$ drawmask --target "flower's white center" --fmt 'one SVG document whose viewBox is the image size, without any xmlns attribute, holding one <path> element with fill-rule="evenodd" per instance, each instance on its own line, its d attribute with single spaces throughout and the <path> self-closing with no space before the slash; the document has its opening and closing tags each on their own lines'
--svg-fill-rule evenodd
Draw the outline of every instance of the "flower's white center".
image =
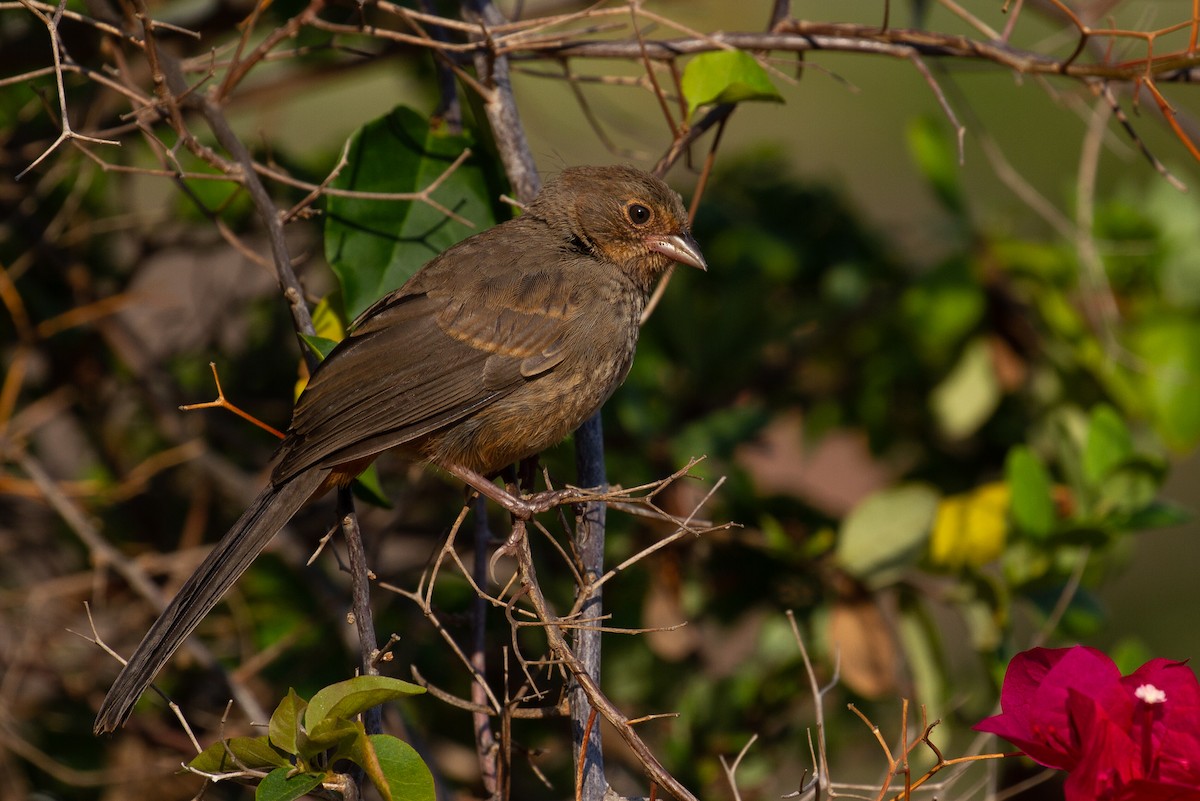
<svg viewBox="0 0 1200 801">
<path fill-rule="evenodd" d="M 1135 696 L 1139 699 L 1148 704 L 1160 704 L 1166 702 L 1166 693 L 1158 688 L 1151 684 L 1144 684 L 1136 688 L 1135 692 Z"/>
</svg>

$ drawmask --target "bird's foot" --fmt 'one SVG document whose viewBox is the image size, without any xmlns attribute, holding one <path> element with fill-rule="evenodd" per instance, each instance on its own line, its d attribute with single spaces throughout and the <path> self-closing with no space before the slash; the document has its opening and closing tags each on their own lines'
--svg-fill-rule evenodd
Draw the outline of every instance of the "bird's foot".
<svg viewBox="0 0 1200 801">
<path fill-rule="evenodd" d="M 530 520 L 533 516 L 568 502 L 578 494 L 571 490 L 552 490 L 526 495 L 519 495 L 502 488 L 475 471 L 455 465 L 444 465 L 446 470 L 486 497 L 502 507 L 518 520 Z"/>
</svg>

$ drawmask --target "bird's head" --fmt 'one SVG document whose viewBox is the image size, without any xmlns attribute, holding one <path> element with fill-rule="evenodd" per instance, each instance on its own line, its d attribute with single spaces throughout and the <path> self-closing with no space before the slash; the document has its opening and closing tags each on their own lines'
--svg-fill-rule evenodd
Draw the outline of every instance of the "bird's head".
<svg viewBox="0 0 1200 801">
<path fill-rule="evenodd" d="M 562 225 L 564 238 L 570 248 L 583 251 L 611 262 L 647 290 L 673 262 L 707 270 L 706 262 L 689 229 L 686 211 L 679 195 L 652 174 L 627 166 L 569 168 L 547 183 L 530 207 L 530 212 L 554 225 Z"/>
</svg>

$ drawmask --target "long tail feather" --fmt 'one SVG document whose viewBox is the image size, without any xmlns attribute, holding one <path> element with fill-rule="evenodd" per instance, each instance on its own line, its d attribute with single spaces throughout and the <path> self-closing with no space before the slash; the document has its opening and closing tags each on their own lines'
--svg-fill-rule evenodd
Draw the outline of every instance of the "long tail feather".
<svg viewBox="0 0 1200 801">
<path fill-rule="evenodd" d="M 309 469 L 276 486 L 267 486 L 207 556 L 152 626 L 110 689 L 100 709 L 94 727 L 96 733 L 111 732 L 123 724 L 137 700 L 163 666 L 200 622 L 244 572 L 272 538 L 321 486 L 328 474 L 329 470 Z"/>
</svg>

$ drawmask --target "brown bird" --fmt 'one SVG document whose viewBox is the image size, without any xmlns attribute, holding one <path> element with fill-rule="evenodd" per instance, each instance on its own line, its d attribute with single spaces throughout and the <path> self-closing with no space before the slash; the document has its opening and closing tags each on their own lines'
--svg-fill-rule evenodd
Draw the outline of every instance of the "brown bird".
<svg viewBox="0 0 1200 801">
<path fill-rule="evenodd" d="M 381 452 L 392 447 L 413 458 L 428 460 L 480 487 L 487 477 L 562 440 L 600 407 L 628 375 L 638 337 L 640 316 L 655 282 L 673 262 L 706 270 L 706 262 L 690 232 L 681 198 L 657 178 L 631 167 L 581 167 L 568 169 L 546 185 L 522 215 L 462 241 L 430 261 L 403 286 L 377 302 L 356 321 L 351 332 L 316 369 L 298 401 L 268 485 L 198 567 L 151 628 L 107 694 L 94 725 L 96 733 L 113 731 L 125 721 L 137 699 L 194 628 L 303 504 L 334 486 L 345 486 Z"/>
</svg>

